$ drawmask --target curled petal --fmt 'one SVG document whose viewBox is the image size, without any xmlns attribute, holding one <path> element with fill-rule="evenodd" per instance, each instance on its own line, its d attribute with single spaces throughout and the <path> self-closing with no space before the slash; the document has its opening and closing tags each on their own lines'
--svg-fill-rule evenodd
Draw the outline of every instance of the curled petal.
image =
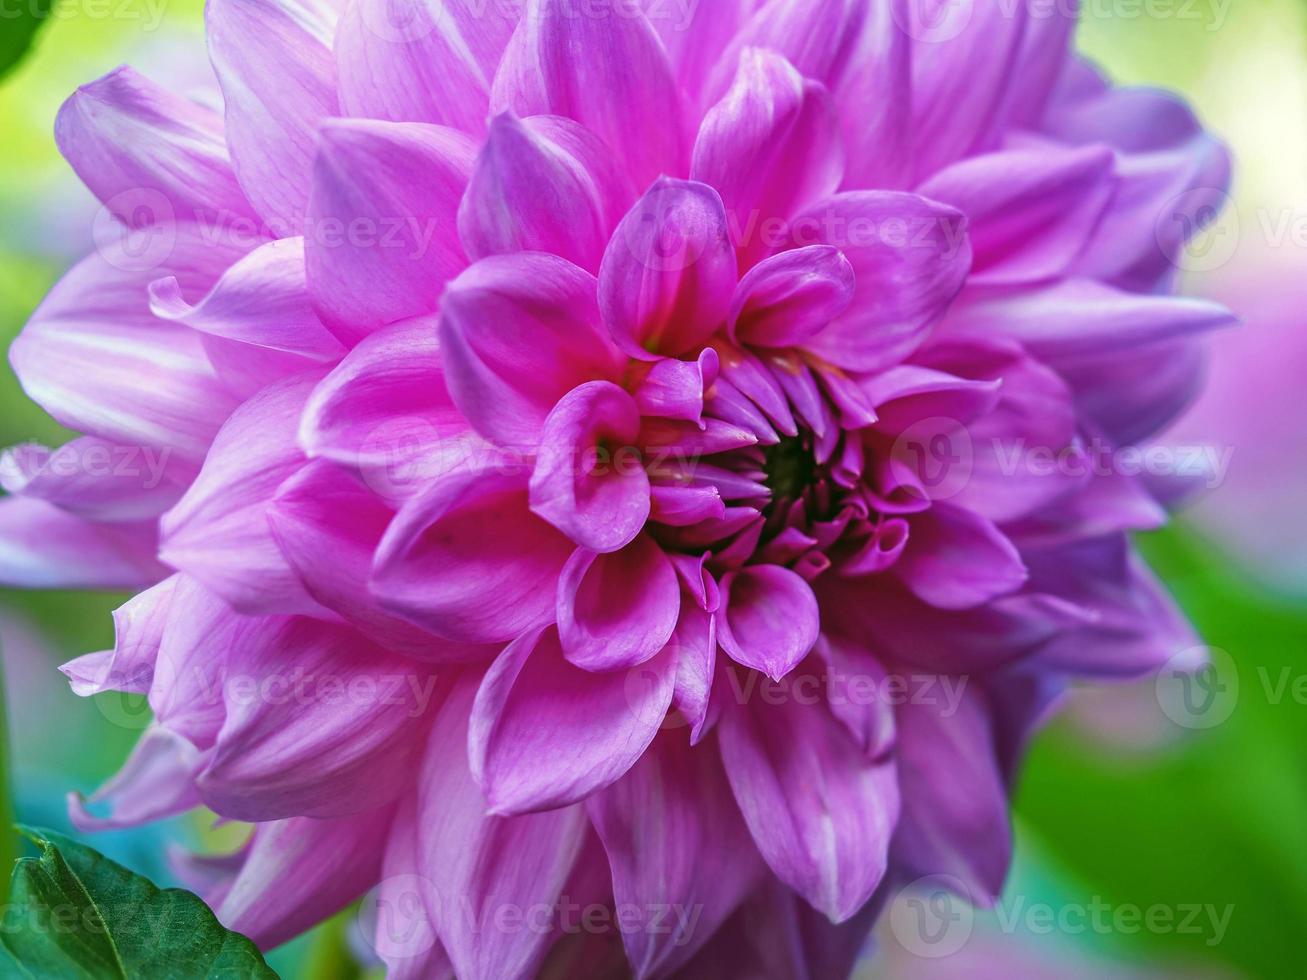
<svg viewBox="0 0 1307 980">
<path fill-rule="evenodd" d="M 728 654 L 739 663 L 761 671 L 774 680 L 784 677 L 809 653 L 817 639 L 819 624 L 819 610 L 811 588 L 793 571 L 776 565 L 755 565 L 726 575 L 722 581 L 722 613 L 718 616 L 719 641 Z"/>
</svg>

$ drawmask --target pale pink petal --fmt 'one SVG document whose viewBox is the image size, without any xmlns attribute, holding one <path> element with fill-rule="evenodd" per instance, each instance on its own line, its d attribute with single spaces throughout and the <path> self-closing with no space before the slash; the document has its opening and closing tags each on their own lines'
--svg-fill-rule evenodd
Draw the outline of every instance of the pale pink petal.
<svg viewBox="0 0 1307 980">
<path fill-rule="evenodd" d="M 149 586 L 168 576 L 167 568 L 156 559 L 157 531 L 152 524 L 102 524 L 78 517 L 36 498 L 14 497 L 0 500 L 0 584 L 13 588 L 133 590 Z"/>
</svg>

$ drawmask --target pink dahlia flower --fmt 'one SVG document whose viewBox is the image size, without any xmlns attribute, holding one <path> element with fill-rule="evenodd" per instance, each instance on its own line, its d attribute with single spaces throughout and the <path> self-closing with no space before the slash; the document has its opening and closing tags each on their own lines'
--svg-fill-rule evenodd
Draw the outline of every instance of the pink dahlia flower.
<svg viewBox="0 0 1307 980">
<path fill-rule="evenodd" d="M 65 156 L 107 208 L 98 251 L 58 284 L 11 351 L 29 395 L 84 437 L 54 454 L 30 448 L 10 459 L 0 523 L 8 581 L 141 589 L 119 614 L 117 647 L 66 666 L 77 690 L 147 693 L 155 719 L 120 776 L 73 812 L 84 827 L 130 824 L 201 806 L 255 826 L 244 850 L 187 868 L 227 924 L 273 946 L 371 890 L 378 950 L 396 977 L 846 975 L 886 894 L 920 875 L 944 876 L 977 902 L 999 892 L 1009 859 L 1008 793 L 1020 745 L 1067 676 L 1147 673 L 1196 642 L 1125 538 L 1165 519 L 1149 487 L 1113 460 L 1167 423 L 1194 389 L 1199 335 L 1229 320 L 1221 308 L 1166 295 L 1175 249 L 1226 180 L 1227 157 L 1180 104 L 1156 92 L 1115 90 L 1067 51 L 1073 18 L 1041 4 L 907 5 L 888 0 L 481 2 L 210 0 L 207 38 L 226 108 L 220 115 L 122 69 L 74 94 L 56 125 Z"/>
</svg>

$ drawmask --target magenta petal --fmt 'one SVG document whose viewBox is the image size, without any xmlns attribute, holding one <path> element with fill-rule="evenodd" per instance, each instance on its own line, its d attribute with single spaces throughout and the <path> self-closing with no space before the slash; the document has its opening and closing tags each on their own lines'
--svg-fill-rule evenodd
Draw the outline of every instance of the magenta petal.
<svg viewBox="0 0 1307 980">
<path fill-rule="evenodd" d="M 470 259 L 476 260 L 491 255 L 523 251 L 541 251 L 559 255 L 593 274 L 598 272 L 600 261 L 612 230 L 635 196 L 613 167 L 610 151 L 592 133 L 570 120 L 557 117 L 533 117 L 523 120 L 505 112 L 492 120 L 486 142 L 480 152 L 458 215 L 460 237 Z"/>
<path fill-rule="evenodd" d="M 309 201 L 309 179 L 317 129 L 323 119 L 337 114 L 334 61 L 331 50 L 339 10 L 332 3 L 315 0 L 215 0 L 206 6 L 205 15 L 209 54 L 224 96 L 227 142 L 238 179 L 247 196 L 279 238 L 302 232 Z"/>
<path fill-rule="evenodd" d="M 316 387 L 305 408 L 299 431 L 299 443 L 310 458 L 323 458 L 359 473 L 369 489 L 393 504 L 409 499 L 451 466 L 463 463 L 477 450 L 466 421 L 454 405 L 447 388 L 437 340 L 437 324 L 433 318 L 417 318 L 385 327 L 367 337 Z"/>
<path fill-rule="evenodd" d="M 535 447 L 545 418 L 564 395 L 586 380 L 620 380 L 621 359 L 601 326 L 595 299 L 595 279 L 587 272 L 556 256 L 534 253 L 490 257 L 475 264 L 448 287 L 442 306 L 440 338 L 450 394 L 479 434 L 522 453 Z"/>
<path fill-rule="evenodd" d="M 679 619 L 671 641 L 677 657 L 677 672 L 674 704 L 690 727 L 690 745 L 698 744 L 710 728 L 710 708 L 712 689 L 717 667 L 716 617 L 700 608 L 687 598 L 683 598 Z"/>
<path fill-rule="evenodd" d="M 850 310 L 805 345 L 809 349 L 839 367 L 861 371 L 879 370 L 894 364 L 919 345 L 961 288 L 972 262 L 964 215 L 954 209 L 912 194 L 870 191 L 842 193 L 810 207 L 790 224 L 794 244 L 825 244 L 839 247 L 852 266 L 857 280 Z"/>
<path fill-rule="evenodd" d="M 534 976 L 551 940 L 552 911 L 567 887 L 589 829 L 583 807 L 575 806 L 539 813 L 507 817 L 491 814 L 468 767 L 468 725 L 476 680 L 468 678 L 457 686 L 436 718 L 422 763 L 418 768 L 418 868 L 432 886 L 428 910 L 460 980 L 490 980 Z M 524 910 L 523 928 L 503 929 L 501 914 L 505 907 Z M 543 923 L 533 910 L 547 910 Z"/>
<path fill-rule="evenodd" d="M 513 814 L 554 808 L 577 802 L 617 780 L 633 766 L 655 737 L 672 702 L 675 677 L 675 658 L 664 654 L 638 669 L 592 672 L 573 666 L 564 658 L 557 631 L 553 627 L 523 635 L 500 654 L 480 686 L 473 711 L 469 739 L 470 763 L 492 813 Z M 560 713 L 560 703 L 570 707 Z"/>
<path fill-rule="evenodd" d="M 276 543 L 267 522 L 267 507 L 279 485 L 306 463 L 294 439 L 304 402 L 321 376 L 314 374 L 296 376 L 267 388 L 236 411 L 218 435 L 201 472 L 182 500 L 161 519 L 161 557 L 173 567 L 193 575 L 245 613 L 324 612 L 306 592 Z"/>
<path fill-rule="evenodd" d="M 961 880 L 972 901 L 994 902 L 1000 894 L 1010 858 L 1012 845 L 1006 788 L 995 752 L 995 735 L 986 699 L 978 688 L 959 686 L 955 703 L 942 697 L 906 700 L 897 710 L 899 775 L 903 811 L 894 845 L 895 862 L 902 862 L 908 875 L 941 874 Z M 955 683 L 963 684 L 968 678 L 954 678 Z"/>
<path fill-rule="evenodd" d="M 484 129 L 489 106 L 489 84 L 518 19 L 519 3 L 487 3 L 476 0 L 442 0 L 434 5 L 417 0 L 353 0 L 346 7 L 335 42 L 341 105 L 347 115 L 401 122 L 420 122 L 446 125 L 478 136 Z"/>
<path fill-rule="evenodd" d="M 1041 145 L 1033 148 L 987 154 L 962 161 L 936 174 L 919 188 L 923 195 L 953 206 L 967 215 L 974 256 L 971 283 L 997 284 L 1039 281 L 1061 275 L 1082 252 L 1096 230 L 1116 188 L 1112 175 L 1113 156 L 1109 148 L 1099 145 L 1070 149 Z"/>
<path fill-rule="evenodd" d="M 132 590 L 147 587 L 166 577 L 169 571 L 157 559 L 157 531 L 152 523 L 104 524 L 78 517 L 36 498 L 12 497 L 0 501 L 0 585 L 19 588 L 95 589 Z"/>
<path fill-rule="evenodd" d="M 963 509 L 937 502 L 929 509 L 910 520 L 910 536 L 906 548 L 894 567 L 894 572 L 917 597 L 941 609 L 964 609 L 980 605 L 1016 591 L 1025 584 L 1028 574 L 1020 554 L 1010 540 L 991 521 Z"/>
<path fill-rule="evenodd" d="M 690 176 L 716 188 L 721 194 L 731 222 L 731 232 L 745 268 L 775 248 L 765 240 L 765 220 L 787 219 L 806 206 L 837 191 L 843 175 L 844 161 L 839 139 L 839 125 L 829 93 L 821 84 L 807 80 L 783 57 L 773 51 L 750 48 L 741 54 L 737 78 L 721 102 L 706 114 L 695 145 Z"/>
<path fill-rule="evenodd" d="M 203 755 L 187 739 L 161 726 L 152 725 L 141 736 L 128 759 L 114 776 L 86 799 L 75 793 L 68 796 L 69 819 L 80 832 L 87 832 L 132 827 L 173 816 L 199 806 L 201 801 L 195 787 L 194 776 L 203 764 Z M 91 807 L 105 811 L 102 816 L 92 812 Z"/>
<path fill-rule="evenodd" d="M 227 927 L 250 937 L 263 949 L 275 948 L 346 907 L 372 886 L 381 872 L 382 856 L 394 808 L 384 807 L 346 818 L 322 820 L 302 817 L 258 824 L 244 850 L 239 870 L 224 888 L 221 900 L 214 903 L 217 916 Z"/>
<path fill-rule="evenodd" d="M 436 932 L 434 916 L 430 910 L 438 905 L 434 884 L 423 872 L 419 848 L 418 801 L 416 792 L 402 801 L 396 813 L 386 844 L 380 883 L 376 892 L 376 928 L 371 940 L 377 953 L 386 965 L 388 980 L 454 980 L 453 968 Z"/>
<path fill-rule="evenodd" d="M 71 688 L 76 695 L 84 697 L 108 690 L 144 694 L 148 692 L 152 684 L 155 666 L 169 614 L 173 592 L 179 577 L 173 576 L 138 594 L 114 611 L 115 645 L 114 650 L 84 655 L 58 668 L 69 678 Z"/>
<path fill-rule="evenodd" d="M 528 0 L 525 13 L 499 67 L 492 91 L 492 111 L 511 109 L 521 116 L 553 115 L 571 118 L 593 132 L 608 145 L 640 188 L 662 174 L 683 172 L 683 144 L 680 97 L 663 45 L 640 7 L 613 0 L 598 0 L 581 13 L 567 0 Z M 632 138 L 632 120 L 657 119 L 658 125 L 644 129 L 638 139 Z"/>
<path fill-rule="evenodd" d="M 899 792 L 894 763 L 869 761 L 825 705 L 793 688 L 782 688 L 764 710 L 757 705 L 733 706 L 724 712 L 719 727 L 722 758 L 736 798 L 755 842 L 771 869 L 786 884 L 834 922 L 848 920 L 869 899 L 886 871 L 889 843 L 899 816 Z"/>
<path fill-rule="evenodd" d="M 0 456 L 0 484 L 7 494 L 43 500 L 70 514 L 91 520 L 118 523 L 143 522 L 157 517 L 178 501 L 191 474 L 189 465 L 170 462 L 167 453 L 147 447 L 123 446 L 92 436 L 83 436 L 55 449 L 30 444 L 15 447 Z"/>
<path fill-rule="evenodd" d="M 605 253 L 599 276 L 599 300 L 605 323 L 620 349 L 634 357 L 652 361 L 656 354 L 675 356 L 696 351 L 725 321 L 737 280 L 737 262 L 729 237 L 726 215 L 718 192 L 703 183 L 660 178 L 621 221 Z"/>
<path fill-rule="evenodd" d="M 268 521 L 276 541 L 314 599 L 335 612 L 385 648 L 428 662 L 457 662 L 491 655 L 493 650 L 444 640 L 384 611 L 368 588 L 375 551 L 394 515 L 384 502 L 348 471 L 322 460 L 308 465 L 280 487 L 268 510 Z"/>
<path fill-rule="evenodd" d="M 313 176 L 306 243 L 308 285 L 318 311 L 343 341 L 352 344 L 381 325 L 420 314 L 435 312 L 444 283 L 467 264 L 456 231 L 457 210 L 471 171 L 475 148 L 468 136 L 444 127 L 359 120 L 332 120 L 322 127 Z"/>
<path fill-rule="evenodd" d="M 410 783 L 425 727 L 438 702 L 437 676 L 430 668 L 380 649 L 349 628 L 298 618 L 270 621 L 246 640 L 233 673 L 222 690 L 227 713 L 213 751 L 196 783 L 205 803 L 217 813 L 237 820 L 262 821 L 296 816 L 333 817 L 359 812 L 392 800 Z"/>
<path fill-rule="evenodd" d="M 720 365 L 719 356 L 714 348 L 709 347 L 704 349 L 695 361 L 683 361 L 667 358 L 654 363 L 632 392 L 642 416 L 651 416 L 701 423 L 705 393 L 717 379 Z"/>
<path fill-rule="evenodd" d="M 721 645 L 732 658 L 745 666 L 761 671 L 774 680 L 784 677 L 806 656 L 816 642 L 819 626 L 819 613 L 816 600 L 809 585 L 793 571 L 776 565 L 755 565 L 726 575 L 721 582 L 722 612 L 718 617 L 718 638 Z"/>
<path fill-rule="evenodd" d="M 575 547 L 566 537 L 530 511 L 526 473 L 496 473 L 493 464 L 485 470 L 459 473 L 439 479 L 429 490 L 405 504 L 378 547 L 371 588 L 384 608 L 449 639 L 475 643 L 504 642 L 554 620 L 557 577 Z"/>
<path fill-rule="evenodd" d="M 650 514 L 650 482 L 635 442 L 640 426 L 640 414 L 632 397 L 610 382 L 593 382 L 581 385 L 564 397 L 551 411 L 542 428 L 538 458 L 530 482 L 531 509 L 561 530 L 580 546 L 599 552 L 615 552 L 634 540 Z"/>
<path fill-rule="evenodd" d="M 623 670 L 647 661 L 663 649 L 675 628 L 680 604 L 680 590 L 674 566 L 655 541 L 643 533 L 619 551 L 600 555 L 581 547 L 572 555 L 560 578 L 558 588 L 558 627 L 567 660 L 587 670 Z"/>
<path fill-rule="evenodd" d="M 59 148 L 83 182 L 118 219 L 132 226 L 169 224 L 176 220 L 248 219 L 254 215 L 231 170 L 221 116 L 148 80 L 129 67 L 119 67 L 97 81 L 81 87 L 62 107 L 55 121 L 55 137 Z"/>
<path fill-rule="evenodd" d="M 856 279 L 852 266 L 839 250 L 830 246 L 812 246 L 782 253 L 765 260 L 748 272 L 740 281 L 733 301 L 730 322 L 733 338 L 744 344 L 777 348 L 801 346 L 845 311 L 853 299 Z"/>
<path fill-rule="evenodd" d="M 614 900 L 618 907 L 695 909 L 698 921 L 691 923 L 683 916 L 656 925 L 649 911 L 644 928 L 622 929 L 627 959 L 636 977 L 666 976 L 691 957 L 756 886 L 765 870 L 734 801 L 716 747 L 693 749 L 678 734 L 660 737 L 624 777 L 589 799 L 586 807 L 605 849 L 613 874 Z M 715 873 L 703 873 L 710 865 Z"/>
</svg>

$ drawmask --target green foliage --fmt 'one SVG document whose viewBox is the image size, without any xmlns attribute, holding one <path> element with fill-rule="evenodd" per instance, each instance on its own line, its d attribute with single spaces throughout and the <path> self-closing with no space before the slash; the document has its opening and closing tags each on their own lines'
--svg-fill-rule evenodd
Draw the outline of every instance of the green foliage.
<svg viewBox="0 0 1307 980">
<path fill-rule="evenodd" d="M 90 848 L 50 831 L 23 829 L 23 833 L 39 848 L 40 856 L 21 859 L 16 865 L 11 895 L 0 932 L 0 975 L 7 977 L 70 980 L 147 977 L 220 980 L 277 979 L 251 940 L 225 929 L 197 895 L 178 889 L 162 890 Z"/>
<path fill-rule="evenodd" d="M 52 10 L 53 0 L 16 0 L 4 8 L 0 16 L 0 78 L 17 65 L 29 48 L 36 33 Z"/>
</svg>

